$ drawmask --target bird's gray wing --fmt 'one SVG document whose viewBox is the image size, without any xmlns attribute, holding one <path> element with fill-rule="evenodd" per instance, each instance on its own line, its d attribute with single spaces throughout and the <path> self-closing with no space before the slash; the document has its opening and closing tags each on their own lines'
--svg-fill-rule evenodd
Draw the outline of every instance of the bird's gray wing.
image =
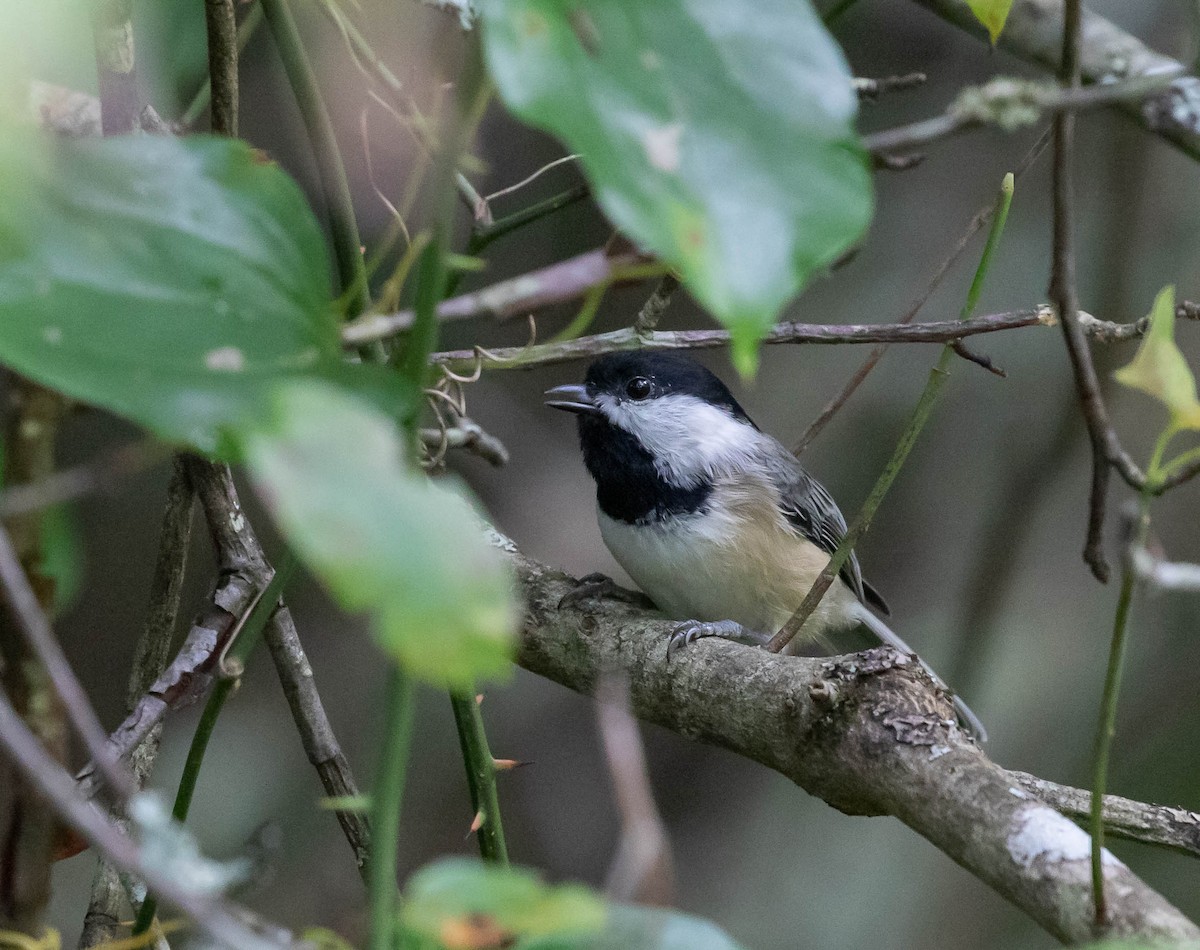
<svg viewBox="0 0 1200 950">
<path fill-rule="evenodd" d="M 772 479 L 779 492 L 781 511 L 799 534 L 811 541 L 831 556 L 847 532 L 846 520 L 829 492 L 799 464 L 787 449 L 779 443 L 764 461 Z M 840 575 L 861 602 L 874 606 L 886 615 L 890 612 L 879 593 L 863 580 L 857 556 L 852 552 Z"/>
</svg>

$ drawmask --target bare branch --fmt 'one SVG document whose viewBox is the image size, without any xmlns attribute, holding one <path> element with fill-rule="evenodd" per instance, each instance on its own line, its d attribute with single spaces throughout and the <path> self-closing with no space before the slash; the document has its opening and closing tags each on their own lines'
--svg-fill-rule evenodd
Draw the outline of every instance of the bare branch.
<svg viewBox="0 0 1200 950">
<path fill-rule="evenodd" d="M 668 906 L 673 903 L 675 877 L 670 842 L 651 789 L 643 745 L 636 720 L 629 710 L 628 685 L 622 676 L 603 676 L 596 689 L 598 723 L 621 820 L 621 831 L 617 849 L 606 876 L 605 894 L 613 900 Z"/>
<path fill-rule="evenodd" d="M 483 316 L 505 319 L 581 298 L 594 288 L 617 278 L 623 268 L 647 262 L 647 258 L 636 254 L 619 254 L 610 256 L 602 249 L 597 249 L 483 289 L 448 299 L 437 305 L 437 315 L 440 322 Z M 392 314 L 368 314 L 346 323 L 342 331 L 342 344 L 351 347 L 385 339 L 410 329 L 414 320 L 414 313 L 410 310 Z"/>
<path fill-rule="evenodd" d="M 1153 50 L 1103 17 L 1085 9 L 1082 16 L 1079 64 L 1083 80 L 1094 85 L 1180 73 L 1184 65 Z M 1060 65 L 1064 10 L 1063 0 L 1016 0 L 999 39 L 1000 46 L 1022 58 L 1056 73 Z M 1200 80 L 1190 76 L 1177 78 L 1164 90 L 1140 103 L 1127 103 L 1124 108 L 1139 119 L 1145 127 L 1172 142 L 1194 158 L 1200 157 Z M 942 18 L 985 41 L 987 34 L 965 0 L 915 0 Z"/>
<path fill-rule="evenodd" d="M 290 610 L 281 603 L 266 625 L 263 633 L 306 753 L 317 772 L 328 797 L 341 798 L 359 795 L 359 789 L 329 720 L 316 687 L 311 666 L 299 638 Z M 224 575 L 251 578 L 257 592 L 264 588 L 274 574 L 259 540 L 242 509 L 228 467 L 191 458 L 189 470 L 221 560 Z M 369 831 L 366 817 L 356 811 L 335 810 L 336 816 L 362 873 L 369 859 Z"/>
<path fill-rule="evenodd" d="M 223 899 L 184 888 L 172 874 L 145 860 L 140 849 L 85 798 L 65 770 L 51 758 L 16 712 L 7 696 L 0 690 L 0 744 L 31 786 L 37 789 L 50 803 L 56 813 L 80 835 L 95 846 L 118 867 L 143 879 L 163 900 L 187 914 L 198 927 L 221 945 L 238 950 L 265 950 L 292 945 L 291 939 L 280 939 L 278 934 L 269 936 L 248 926 Z"/>
<path fill-rule="evenodd" d="M 873 154 L 908 152 L 959 132 L 994 124 L 1007 131 L 1034 124 L 1045 115 L 1057 115 L 1147 98 L 1161 92 L 1185 71 L 1179 65 L 1175 70 L 1102 86 L 1067 89 L 1048 84 L 1004 77 L 997 78 L 980 87 L 969 87 L 961 92 L 944 114 L 909 125 L 864 136 L 863 145 Z"/>
<path fill-rule="evenodd" d="M 194 502 L 194 494 L 181 457 L 176 458 L 163 518 L 146 622 L 136 648 L 128 687 L 127 704 L 131 709 L 165 669 L 179 609 L 182 584 L 186 572 Z M 126 903 L 126 891 L 117 868 L 102 856 L 97 866 L 79 943 L 80 948 L 88 948 L 117 938 L 123 932 L 122 911 Z M 161 729 L 155 728 L 132 753 L 130 765 L 139 788 L 143 787 L 157 756 Z M 118 826 L 124 831 L 125 823 L 118 820 Z"/>
<path fill-rule="evenodd" d="M 1164 847 L 1200 858 L 1200 814 L 1176 807 L 1148 804 L 1114 795 L 1104 795 L 1104 820 L 1106 832 L 1116 837 Z M 1010 773 L 1022 787 L 1076 822 L 1086 827 L 1090 810 L 1090 792 L 1054 783 L 1026 773 L 1014 771 Z"/>
<path fill-rule="evenodd" d="M 572 578 L 523 557 L 508 539 L 498 539 L 510 556 L 527 603 L 518 662 L 528 670 L 590 695 L 605 671 L 622 671 L 629 679 L 632 710 L 639 717 L 693 739 L 727 748 L 778 771 L 846 814 L 896 816 L 1063 941 L 1079 943 L 1116 935 L 1169 940 L 1198 940 L 1200 930 L 1111 855 L 1104 864 L 1112 895 L 1109 920 L 1097 926 L 1090 909 L 1087 834 L 1022 789 L 1017 777 L 994 764 L 954 726 L 952 708 L 915 663 L 885 648 L 829 659 L 783 657 L 717 640 L 707 640 L 667 667 L 664 650 L 672 626 L 658 616 L 613 600 L 589 601 L 560 610 L 557 604 L 574 587 Z"/>
<path fill-rule="evenodd" d="M 560 342 L 507 348 L 448 351 L 433 354 L 430 361 L 455 373 L 471 374 L 477 369 L 525 370 L 595 357 L 610 352 L 641 349 L 653 351 L 709 349 L 730 345 L 729 332 L 721 330 L 658 331 L 640 334 L 633 327 Z M 965 321 L 858 325 L 783 323 L 775 325 L 763 340 L 764 344 L 803 344 L 842 345 L 876 343 L 946 343 L 972 336 L 1028 327 L 1053 325 L 1056 321 L 1050 308 L 1042 307 L 985 315 Z M 1115 330 L 1118 325 L 1092 319 L 1091 330 L 1115 339 L 1132 338 Z"/>
<path fill-rule="evenodd" d="M 7 530 L 0 525 L 0 594 L 8 605 L 20 634 L 43 667 L 64 707 L 73 726 L 100 767 L 111 791 L 121 800 L 137 791 L 129 772 L 121 766 L 108 747 L 106 734 L 80 683 L 54 635 L 52 628 L 24 571 Z"/>
</svg>

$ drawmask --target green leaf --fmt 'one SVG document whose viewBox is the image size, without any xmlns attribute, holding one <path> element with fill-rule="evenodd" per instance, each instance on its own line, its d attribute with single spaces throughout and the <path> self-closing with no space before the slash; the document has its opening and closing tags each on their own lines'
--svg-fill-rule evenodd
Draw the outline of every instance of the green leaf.
<svg viewBox="0 0 1200 950">
<path fill-rule="evenodd" d="M 579 885 L 547 886 L 530 870 L 505 868 L 466 858 L 447 858 L 416 872 L 408 884 L 401 917 L 405 948 L 439 948 L 443 950 L 482 950 L 504 946 L 520 950 L 739 950 L 738 945 L 712 923 L 671 911 L 603 903 L 601 898 Z"/>
<path fill-rule="evenodd" d="M 1131 362 L 1117 371 L 1113 376 L 1122 384 L 1141 391 L 1157 399 L 1168 408 L 1171 428 L 1200 430 L 1200 409 L 1195 378 L 1174 339 L 1175 305 L 1175 286 L 1167 286 L 1158 294 L 1149 317 L 1149 326 L 1137 353 Z"/>
<path fill-rule="evenodd" d="M 991 42 L 994 46 L 1005 25 L 1014 0 L 967 0 L 968 5 L 978 20 L 988 31 Z"/>
<path fill-rule="evenodd" d="M 275 392 L 272 418 L 246 436 L 245 457 L 253 482 L 283 530 L 293 551 L 321 578 L 338 601 L 349 611 L 369 611 L 376 640 L 414 675 L 435 684 L 468 691 L 474 680 L 508 675 L 516 616 L 510 578 L 498 551 L 485 540 L 478 517 L 450 479 L 431 480 L 410 468 L 393 422 L 345 392 L 317 382 L 282 383 Z"/>
<path fill-rule="evenodd" d="M 852 128 L 857 106 L 846 62 L 807 0 L 760 0 L 751 7 L 723 0 L 489 0 L 481 5 L 485 55 L 502 99 L 519 117 L 561 138 L 580 157 L 597 201 L 615 225 L 682 274 L 690 290 L 734 335 L 734 362 L 744 374 L 756 365 L 756 346 L 793 294 L 858 239 L 870 220 L 872 204 L 869 164 Z"/>
<path fill-rule="evenodd" d="M 389 408 L 412 403 L 411 395 L 382 369 L 345 365 L 331 305 L 327 258 L 321 234 L 302 194 L 289 177 L 241 142 L 212 138 L 129 137 L 98 140 L 53 140 L 0 125 L 0 363 L 71 396 L 128 417 L 170 441 L 188 443 L 207 453 L 232 454 L 235 434 L 259 417 L 277 380 L 313 375 L 365 390 Z"/>
</svg>

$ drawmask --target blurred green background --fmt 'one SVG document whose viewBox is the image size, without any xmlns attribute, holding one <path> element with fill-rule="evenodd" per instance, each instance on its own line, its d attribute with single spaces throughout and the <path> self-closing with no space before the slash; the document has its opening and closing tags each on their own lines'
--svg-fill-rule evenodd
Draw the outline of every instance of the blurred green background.
<svg viewBox="0 0 1200 950">
<path fill-rule="evenodd" d="M 966 696 L 992 730 L 990 752 L 1001 764 L 1069 784 L 1085 784 L 1116 590 L 1096 584 L 1081 561 L 1089 463 L 1061 338 L 1056 330 L 1024 330 L 975 342 L 1009 372 L 1005 381 L 963 362 L 860 550 L 865 573 L 891 602 L 895 627 Z M 676 852 L 679 907 L 715 919 L 749 948 L 1045 947 L 1053 941 L 991 891 L 893 819 L 848 819 L 761 767 L 649 727 L 644 730 L 653 783 Z M 317 808 L 320 788 L 303 755 L 267 656 L 261 655 L 221 719 L 200 783 L 191 823 L 212 853 L 233 854 L 266 821 L 283 833 L 274 871 L 246 900 L 290 926 L 318 924 L 359 935 L 365 895 L 332 815 Z M 1101 318 L 1124 321 L 1142 316 L 1163 284 L 1177 283 L 1181 297 L 1200 295 L 1200 167 L 1117 113 L 1088 113 L 1080 123 L 1078 235 L 1081 307 Z M 484 711 L 495 754 L 534 763 L 501 778 L 502 805 L 513 860 L 600 885 L 615 846 L 618 822 L 590 701 L 520 671 L 507 686 L 487 690 Z M 868 239 L 851 263 L 809 288 L 786 316 L 816 323 L 896 321 L 1037 134 L 976 132 L 934 146 L 918 169 L 877 175 L 878 211 Z M 532 556 L 579 574 L 599 570 L 624 578 L 601 543 L 570 420 L 540 408 L 541 390 L 580 377 L 582 365 L 490 374 L 468 390 L 470 414 L 511 449 L 511 465 L 498 471 L 473 458 L 454 460 L 500 526 Z M 1193 673 L 1200 659 L 1196 597 L 1148 594 L 1137 599 L 1110 790 L 1200 810 L 1200 698 Z M 120 721 L 130 654 L 143 618 L 168 470 L 164 465 L 73 506 L 85 542 L 83 588 L 58 628 L 107 725 Z M 862 129 L 880 129 L 940 112 L 962 86 L 999 74 L 1039 75 L 903 0 L 861 0 L 835 28 L 857 76 L 926 71 L 928 85 L 863 107 Z M 369 84 L 315 5 L 297 4 L 344 148 L 368 247 L 387 229 L 390 213 L 375 191 L 400 202 L 419 157 L 408 133 L 367 95 Z M 850 513 L 861 502 L 886 459 L 937 355 L 933 347 L 895 348 L 803 458 Z M 337 613 L 310 580 L 294 580 L 289 596 L 328 708 L 361 782 L 370 784 L 385 662 L 356 620 Z M 447 700 L 427 692 L 420 707 L 401 842 L 402 875 L 442 853 L 474 854 L 470 808 Z M 733 387 L 758 424 L 790 445 L 867 354 L 864 347 L 769 347 L 754 385 Z M 454 19 L 417 3 L 364 0 L 357 21 L 424 109 L 436 106 L 460 41 Z M 141 0 L 135 4 L 140 76 L 147 97 L 166 118 L 181 113 L 204 70 L 203 6 L 194 0 Z M 1047 157 L 1022 179 L 979 312 L 1029 307 L 1046 299 L 1050 235 Z M 294 173 L 323 214 L 306 137 L 268 37 L 251 40 L 242 67 L 242 135 Z M 464 289 L 520 273 L 601 244 L 610 232 L 597 210 L 584 202 L 492 246 L 486 271 L 466 278 Z M 519 125 L 493 106 L 477 139 L 482 193 L 513 184 L 563 152 L 554 142 Z M 1165 52 L 1188 60 L 1196 51 L 1185 2 L 1099 0 L 1087 4 Z M 46 29 L 23 44 L 42 79 L 94 90 L 88 29 Z M 1112 849 L 1192 917 L 1200 917 L 1200 863 L 1117 841 Z M 1155 532 L 1173 559 L 1200 561 L 1200 485 L 1191 485 L 1154 504 Z M 62 436 L 62 463 L 80 463 L 136 436 L 124 424 L 92 412 L 77 414 Z M 79 930 L 95 858 L 87 853 L 58 865 L 53 921 L 72 945 Z M 1134 458 L 1145 459 L 1163 414 L 1148 398 L 1113 391 L 1114 415 Z M 153 784 L 173 792 L 198 710 L 171 717 Z M 978 251 L 969 252 L 921 315 L 933 321 L 957 314 Z M 446 328 L 446 345 L 522 343 L 526 329 L 479 322 Z M 496 205 L 501 214 L 570 186 L 579 173 L 565 165 Z M 182 615 L 196 611 L 211 581 L 212 560 L 200 526 Z M 628 325 L 650 287 L 612 292 L 600 312 L 599 330 Z M 664 329 L 712 325 L 681 293 L 664 319 Z M 60 6 L 74 25 L 87 23 L 83 0 L 45 0 L 47 23 Z M 1200 325 L 1180 323 L 1178 341 L 1200 369 Z M 1104 375 L 1133 356 L 1129 346 L 1097 351 Z M 538 319 L 543 339 L 565 324 L 574 311 L 566 307 Z M 702 358 L 733 383 L 725 353 Z M 1114 478 L 1113 514 L 1129 492 Z"/>
</svg>

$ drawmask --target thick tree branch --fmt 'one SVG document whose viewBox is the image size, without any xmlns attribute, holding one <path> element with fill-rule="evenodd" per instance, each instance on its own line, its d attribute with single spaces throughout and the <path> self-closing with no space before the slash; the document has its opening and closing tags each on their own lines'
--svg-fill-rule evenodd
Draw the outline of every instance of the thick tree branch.
<svg viewBox="0 0 1200 950">
<path fill-rule="evenodd" d="M 523 557 L 508 539 L 498 539 L 510 555 L 526 604 L 518 662 L 527 669 L 580 692 L 592 694 L 602 674 L 615 671 L 629 677 L 633 713 L 690 738 L 724 747 L 771 767 L 846 814 L 896 816 L 1063 941 L 1082 942 L 1109 936 L 1137 936 L 1152 939 L 1200 939 L 1200 930 L 1114 857 L 1105 866 L 1113 897 L 1109 920 L 1097 926 L 1090 909 L 1087 834 L 1022 788 L 1017 777 L 990 761 L 954 724 L 951 706 L 910 659 L 885 649 L 826 659 L 780 657 L 717 640 L 703 641 L 667 667 L 664 653 L 670 626 L 655 615 L 616 601 L 594 601 L 559 610 L 558 603 L 574 587 L 572 578 Z"/>
<path fill-rule="evenodd" d="M 1099 84 L 1186 71 L 1182 64 L 1149 48 L 1139 40 L 1099 15 L 1083 10 L 1079 63 L 1083 81 Z M 999 39 L 999 45 L 1021 58 L 1057 73 L 1060 66 L 1064 20 L 1064 0 L 1016 0 Z M 1176 79 L 1162 92 L 1140 103 L 1128 103 L 1125 107 L 1149 129 L 1172 142 L 1193 157 L 1200 158 L 1200 80 L 1189 75 Z M 982 39 L 986 39 L 986 33 L 964 0 L 915 0 L 942 18 Z"/>
</svg>

